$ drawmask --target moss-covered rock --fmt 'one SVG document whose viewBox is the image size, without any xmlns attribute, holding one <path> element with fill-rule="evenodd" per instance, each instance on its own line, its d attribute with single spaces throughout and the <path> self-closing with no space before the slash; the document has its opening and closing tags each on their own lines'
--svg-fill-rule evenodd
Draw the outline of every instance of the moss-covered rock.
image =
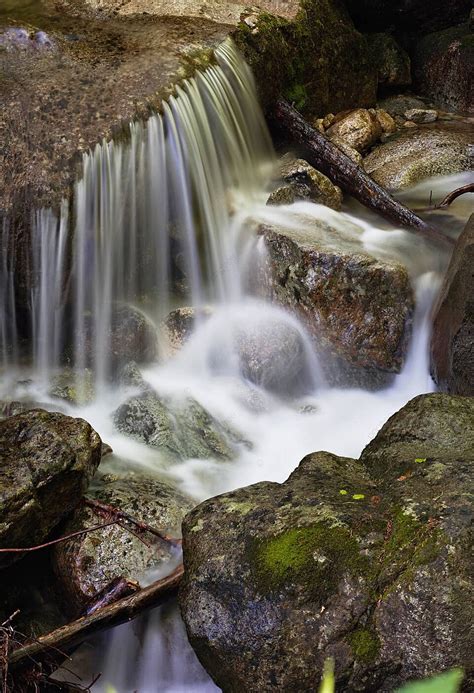
<svg viewBox="0 0 474 693">
<path fill-rule="evenodd" d="M 261 227 L 268 253 L 268 292 L 270 297 L 302 318 L 314 340 L 316 347 L 323 356 L 328 377 L 339 382 L 380 383 L 386 382 L 385 378 L 401 369 L 406 352 L 413 311 L 413 296 L 407 272 L 401 265 L 387 261 L 383 262 L 368 254 L 356 238 L 323 222 L 314 222 L 314 226 L 305 230 Z"/>
<path fill-rule="evenodd" d="M 470 685 L 474 677 L 468 623 L 472 623 L 473 586 L 470 565 L 473 507 L 470 476 L 474 462 L 474 400 L 437 394 L 418 397 L 392 417 L 357 461 L 323 452 L 308 455 L 284 484 L 261 483 L 208 500 L 193 510 L 183 522 L 185 577 L 181 595 L 181 607 L 190 640 L 204 666 L 224 691 L 315 691 L 326 657 L 335 658 L 337 691 L 393 691 L 406 680 L 420 678 L 453 666 L 465 667 Z"/>
<path fill-rule="evenodd" d="M 378 69 L 378 79 L 379 83 L 385 86 L 405 86 L 411 84 L 411 62 L 408 54 L 397 42 L 390 34 L 380 33 L 374 33 L 367 36 L 368 43 L 373 53 L 373 57 Z"/>
<path fill-rule="evenodd" d="M 16 548 L 31 546 L 42 542 L 60 521 L 77 506 L 101 459 L 101 439 L 87 422 L 57 413 L 52 413 L 41 410 L 33 410 L 0 421 L 0 546 Z M 0 560 L 0 566 L 10 563 L 18 554 L 3 554 Z"/>
<path fill-rule="evenodd" d="M 282 95 L 294 103 L 298 109 L 320 116 L 355 106 L 371 106 L 376 100 L 377 70 L 366 40 L 355 28 L 342 2 L 338 0 L 300 0 L 301 9 L 295 19 L 289 20 L 263 12 L 257 17 L 255 26 L 251 27 L 242 21 L 235 35 L 235 39 L 254 71 L 264 107 L 270 107 L 276 98 Z"/>
<path fill-rule="evenodd" d="M 99 531 L 79 536 L 56 547 L 53 557 L 55 571 L 70 612 L 78 613 L 84 609 L 88 602 L 112 580 L 120 576 L 135 580 L 141 580 L 149 570 L 162 566 L 176 557 L 171 545 L 148 533 L 142 537 L 147 540 L 146 546 L 135 534 L 118 525 L 105 528 Z M 136 519 L 156 529 L 164 535 L 181 538 L 181 523 L 184 516 L 195 504 L 191 499 L 157 478 L 130 473 L 123 475 L 103 474 L 88 495 L 127 513 Z M 62 529 L 68 533 L 89 528 L 98 524 L 98 517 L 89 507 L 81 506 Z"/>
</svg>

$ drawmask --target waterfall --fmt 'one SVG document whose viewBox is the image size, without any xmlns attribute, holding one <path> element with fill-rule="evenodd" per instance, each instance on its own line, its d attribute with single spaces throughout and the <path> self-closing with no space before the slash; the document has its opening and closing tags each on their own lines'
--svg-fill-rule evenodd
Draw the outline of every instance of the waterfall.
<svg viewBox="0 0 474 693">
<path fill-rule="evenodd" d="M 142 307 L 156 324 L 166 315 L 179 289 L 188 305 L 198 307 L 205 303 L 236 300 L 241 294 L 237 248 L 230 242 L 231 216 L 237 204 L 263 188 L 274 157 L 271 142 L 259 105 L 251 72 L 229 40 L 215 50 L 215 64 L 176 87 L 175 93 L 163 107 L 163 113 L 153 115 L 145 122 L 132 122 L 121 140 L 104 141 L 82 157 L 82 172 L 74 186 L 73 202 L 62 201 L 59 217 L 50 209 L 39 210 L 33 217 L 31 249 L 33 272 L 30 307 L 34 370 L 44 380 L 67 359 L 79 373 L 89 367 L 99 383 L 106 383 L 110 375 L 111 334 L 116 307 L 125 304 Z M 6 365 L 15 351 L 16 330 L 14 309 L 3 312 L 0 328 L 2 362 Z M 4 253 L 0 276 L 3 306 L 14 306 L 13 279 Z M 3 236 L 9 232 L 4 224 Z"/>
</svg>

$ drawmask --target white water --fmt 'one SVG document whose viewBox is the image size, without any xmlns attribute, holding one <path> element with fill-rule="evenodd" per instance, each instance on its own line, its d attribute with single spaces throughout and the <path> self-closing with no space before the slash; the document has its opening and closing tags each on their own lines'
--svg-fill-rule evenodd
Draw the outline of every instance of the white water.
<svg viewBox="0 0 474 693">
<path fill-rule="evenodd" d="M 273 209 L 265 206 L 265 187 L 274 157 L 247 69 L 228 45 L 218 55 L 220 64 L 196 79 L 186 82 L 161 115 L 130 126 L 130 144 L 106 142 L 84 157 L 84 173 L 76 185 L 73 211 L 64 202 L 59 220 L 45 209 L 36 216 L 33 262 L 39 281 L 31 290 L 33 353 L 32 382 L 19 382 L 15 321 L 7 319 L 15 295 L 7 260 L 0 266 L 3 311 L 0 332 L 5 377 L 1 396 L 56 402 L 48 396 L 48 378 L 60 365 L 62 349 L 68 338 L 64 324 L 72 322 L 73 364 L 79 374 L 86 365 L 93 368 L 99 388 L 95 402 L 80 408 L 61 402 L 62 408 L 89 421 L 115 451 L 103 464 L 118 471 L 131 467 L 161 476 L 199 501 L 224 491 L 263 480 L 284 481 L 306 453 L 322 449 L 356 458 L 387 418 L 414 396 L 434 389 L 428 370 L 429 314 L 446 260 L 436 248 L 406 232 L 352 212 L 339 213 L 307 202 Z M 323 220 L 352 243 L 380 257 L 398 260 L 406 264 L 416 291 L 417 304 L 413 336 L 403 372 L 382 392 L 326 387 L 312 343 L 294 317 L 246 292 L 247 279 L 257 282 L 263 244 L 253 235 L 257 221 L 310 229 L 315 219 Z M 198 326 L 190 341 L 174 358 L 144 367 L 143 376 L 159 393 L 181 398 L 192 396 L 218 419 L 227 421 L 251 443 L 232 463 L 191 459 L 172 464 L 156 450 L 120 434 L 114 429 L 111 414 L 130 393 L 110 384 L 109 336 L 114 300 L 139 303 L 157 323 L 177 301 L 172 289 L 173 232 L 177 228 L 189 289 L 180 302 L 197 307 L 209 302 L 214 306 L 212 317 Z M 85 680 L 103 672 L 93 691 L 109 691 L 112 685 L 119 693 L 186 692 L 215 690 L 186 641 L 183 626 L 173 606 L 164 607 L 82 649 L 75 662 Z M 282 325 L 299 334 L 307 377 L 303 396 L 281 397 L 242 378 L 234 338 L 242 328 L 262 335 L 264 339 Z M 74 220 L 73 267 L 67 268 L 68 219 Z M 93 358 L 87 357 L 84 339 L 87 321 L 94 323 Z M 457 186 L 454 180 L 436 181 L 440 193 Z M 423 200 L 431 182 L 415 192 Z M 461 199 L 451 210 L 464 215 Z"/>
</svg>

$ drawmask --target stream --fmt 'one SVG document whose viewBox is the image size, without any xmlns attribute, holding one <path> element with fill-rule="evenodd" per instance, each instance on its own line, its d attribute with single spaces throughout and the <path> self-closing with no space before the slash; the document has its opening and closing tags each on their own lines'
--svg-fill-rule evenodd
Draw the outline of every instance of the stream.
<svg viewBox="0 0 474 693">
<path fill-rule="evenodd" d="M 80 406 L 61 401 L 61 411 L 87 420 L 113 449 L 100 466 L 119 475 L 128 470 L 155 475 L 199 501 L 226 491 L 265 480 L 283 482 L 306 454 L 319 449 L 357 458 L 385 421 L 414 396 L 436 389 L 429 375 L 430 314 L 447 261 L 438 248 L 406 231 L 392 227 L 355 203 L 347 203 L 341 213 L 307 201 L 279 207 L 265 206 L 276 156 L 256 99 L 251 73 L 229 42 L 217 50 L 217 64 L 180 86 L 161 114 L 130 125 L 129 137 L 119 142 L 105 142 L 83 156 L 83 172 L 76 182 L 73 205 L 64 201 L 59 215 L 49 209 L 37 210 L 31 258 L 36 279 L 30 289 L 33 348 L 29 365 L 23 356 L 11 322 L 0 322 L 0 354 L 4 375 L 0 397 L 57 404 L 49 392 L 67 345 L 78 389 L 82 388 L 85 369 L 92 373 L 95 396 Z M 403 263 L 407 268 L 417 298 L 413 332 L 404 369 L 384 390 L 342 389 L 327 384 L 312 341 L 296 318 L 261 297 L 255 287 L 263 271 L 265 250 L 256 230 L 260 224 L 310 231 L 316 219 L 325 221 L 335 234 L 327 243 L 346 242 L 381 259 Z M 246 440 L 230 463 L 207 458 L 172 461 L 160 451 L 117 432 L 112 414 L 135 390 L 113 380 L 109 338 L 115 302 L 136 305 L 158 329 L 160 349 L 156 361 L 140 368 L 144 379 L 161 395 L 178 401 L 193 397 L 215 418 L 229 423 Z M 93 693 L 203 692 L 218 690 L 201 667 L 189 644 L 176 604 L 169 603 L 82 646 L 56 677 L 73 681 L 73 671 L 85 686 L 99 674 Z M 234 338 L 243 327 L 264 339 L 282 326 L 299 334 L 307 379 L 296 394 L 277 393 L 258 383 L 252 383 L 242 374 Z M 161 322 L 171 310 L 183 305 L 210 311 L 206 320 L 197 319 L 194 333 L 178 353 L 170 353 Z M 464 183 L 464 175 L 426 181 L 399 197 L 411 207 L 426 206 L 431 190 L 439 197 Z M 467 215 L 466 202 L 460 197 L 442 219 L 456 232 Z M 0 285 L 5 306 L 15 304 L 12 280 L 5 263 L 0 266 Z M 135 576 L 144 584 L 159 577 L 154 573 Z M 177 278 L 186 280 L 185 293 L 176 291 Z M 8 240 L 8 227 L 2 229 L 4 247 Z M 75 228 L 72 245 L 67 231 Z M 182 263 L 177 269 L 173 264 L 177 255 Z M 70 300 L 63 300 L 66 285 Z"/>
</svg>

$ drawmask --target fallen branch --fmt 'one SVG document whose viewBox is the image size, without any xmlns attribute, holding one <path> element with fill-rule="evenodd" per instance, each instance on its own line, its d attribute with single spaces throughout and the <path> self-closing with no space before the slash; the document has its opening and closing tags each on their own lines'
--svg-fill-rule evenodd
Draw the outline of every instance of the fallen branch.
<svg viewBox="0 0 474 693">
<path fill-rule="evenodd" d="M 461 187 L 453 191 L 447 195 L 439 204 L 435 205 L 434 209 L 442 209 L 447 207 L 456 199 L 460 196 L 469 193 L 474 193 L 474 182 Z"/>
<path fill-rule="evenodd" d="M 129 596 L 121 599 L 90 614 L 82 617 L 43 636 L 39 637 L 36 641 L 24 646 L 10 654 L 8 661 L 10 672 L 17 671 L 41 662 L 59 651 L 67 651 L 78 645 L 91 636 L 131 620 L 143 612 L 158 605 L 176 593 L 180 584 L 184 571 L 181 563 L 172 574 Z"/>
<path fill-rule="evenodd" d="M 274 117 L 277 124 L 296 141 L 303 145 L 308 162 L 330 178 L 337 185 L 367 207 L 380 214 L 393 223 L 400 225 L 431 240 L 435 240 L 444 244 L 453 244 L 454 240 L 446 236 L 438 229 L 425 222 L 410 210 L 397 201 L 383 188 L 379 185 L 359 166 L 320 133 L 310 126 L 300 113 L 287 102 L 281 99 L 276 104 L 274 111 Z"/>
</svg>

